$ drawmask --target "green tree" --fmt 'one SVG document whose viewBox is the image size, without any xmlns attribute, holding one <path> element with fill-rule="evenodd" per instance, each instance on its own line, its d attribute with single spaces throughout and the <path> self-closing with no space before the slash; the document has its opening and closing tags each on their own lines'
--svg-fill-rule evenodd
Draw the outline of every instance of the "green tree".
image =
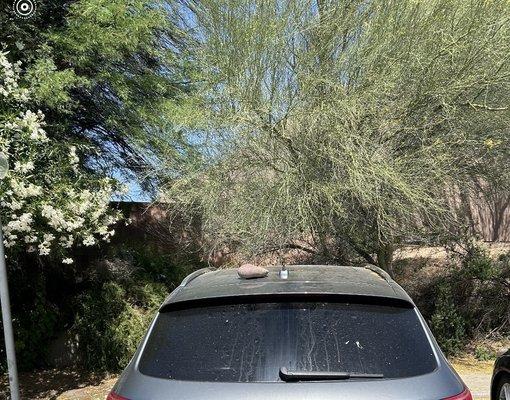
<svg viewBox="0 0 510 400">
<path fill-rule="evenodd" d="M 455 192 L 469 196 L 477 180 L 505 181 L 495 178 L 508 161 L 509 92 L 510 84 L 510 3 L 506 0 L 485 1 L 413 0 L 256 2 L 248 0 L 220 1 L 183 1 L 179 10 L 196 40 L 191 49 L 203 71 L 194 103 L 203 105 L 199 124 L 183 131 L 200 156 L 190 157 L 186 163 L 167 163 L 165 198 L 204 215 L 205 230 L 213 246 L 233 246 L 250 254 L 276 249 L 299 248 L 337 262 L 369 261 L 390 271 L 393 249 L 405 240 L 431 240 L 457 231 L 464 221 L 452 208 L 450 200 Z"/>
<path fill-rule="evenodd" d="M 187 65 L 185 49 L 177 23 L 169 12 L 168 3 L 163 0 L 83 0 L 59 1 L 39 2 L 35 16 L 24 20 L 17 17 L 9 6 L 1 9 L 0 43 L 11 62 L 22 61 L 26 72 L 24 85 L 32 89 L 32 108 L 39 108 L 44 112 L 51 136 L 57 139 L 78 141 L 89 146 L 82 148 L 85 167 L 109 172 L 116 167 L 128 172 L 139 172 L 155 159 L 166 126 L 172 124 L 171 112 L 179 98 L 180 93 L 188 91 Z"/>
<path fill-rule="evenodd" d="M 90 246 L 100 237 L 109 238 L 108 227 L 117 219 L 113 216 L 106 222 L 108 205 L 113 188 L 107 177 L 118 176 L 119 172 L 143 174 L 147 165 L 155 163 L 163 140 L 168 150 L 169 138 L 160 134 L 173 122 L 172 113 L 179 101 L 180 94 L 188 91 L 189 85 L 185 73 L 190 72 L 179 22 L 173 16 L 166 1 L 129 0 L 76 0 L 39 3 L 35 15 L 27 19 L 18 18 L 10 6 L 0 9 L 0 73 L 0 122 L 1 150 L 8 154 L 11 167 L 10 180 L 6 180 L 0 189 L 7 241 L 9 247 L 34 251 L 40 244 L 43 255 L 49 253 L 50 242 L 65 241 L 60 231 L 68 231 L 69 235 L 61 249 L 84 240 Z M 20 227 L 39 231 L 34 237 L 22 232 L 18 223 L 21 213 L 30 222 Z M 80 225 L 75 228 L 61 226 L 57 233 L 57 220 Z M 39 187 L 40 195 L 27 195 L 30 184 Z M 88 217 L 97 219 L 89 225 Z M 30 133 L 41 129 L 41 135 Z"/>
</svg>

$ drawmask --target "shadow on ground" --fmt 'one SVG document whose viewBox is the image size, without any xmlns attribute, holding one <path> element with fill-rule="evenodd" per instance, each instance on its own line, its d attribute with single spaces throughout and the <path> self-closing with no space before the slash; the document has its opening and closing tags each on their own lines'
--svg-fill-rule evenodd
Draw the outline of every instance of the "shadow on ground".
<svg viewBox="0 0 510 400">
<path fill-rule="evenodd" d="M 105 383 L 113 385 L 115 379 L 110 383 L 112 377 L 107 375 L 80 371 L 76 370 L 61 370 L 53 369 L 20 374 L 20 382 L 21 398 L 33 400 L 56 400 L 60 395 L 72 390 L 83 388 L 100 386 L 105 385 Z M 0 398 L 5 399 L 9 398 L 9 393 L 8 380 L 7 376 L 3 376 L 0 382 Z"/>
</svg>

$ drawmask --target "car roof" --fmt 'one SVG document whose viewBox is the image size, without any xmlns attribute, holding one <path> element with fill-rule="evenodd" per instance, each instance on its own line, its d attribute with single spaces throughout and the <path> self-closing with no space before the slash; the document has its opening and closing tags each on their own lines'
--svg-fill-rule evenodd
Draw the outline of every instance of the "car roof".
<svg viewBox="0 0 510 400">
<path fill-rule="evenodd" d="M 412 301 L 405 291 L 380 268 L 370 265 L 362 267 L 326 265 L 292 265 L 285 267 L 288 272 L 288 278 L 284 279 L 280 277 L 281 266 L 265 267 L 269 272 L 266 277 L 251 279 L 243 279 L 238 276 L 236 269 L 219 269 L 215 270 L 205 269 L 196 271 L 184 279 L 180 286 L 169 295 L 163 304 L 161 310 L 172 307 L 177 304 L 197 301 L 230 299 L 248 296 L 269 297 L 276 297 L 292 295 L 309 296 L 340 296 L 362 298 L 393 300 L 413 305 Z"/>
</svg>

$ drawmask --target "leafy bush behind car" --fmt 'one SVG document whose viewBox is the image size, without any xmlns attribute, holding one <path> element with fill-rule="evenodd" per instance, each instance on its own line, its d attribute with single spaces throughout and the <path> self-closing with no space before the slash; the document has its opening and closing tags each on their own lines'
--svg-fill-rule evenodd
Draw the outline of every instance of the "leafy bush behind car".
<svg viewBox="0 0 510 400">
<path fill-rule="evenodd" d="M 490 257 L 487 250 L 472 244 L 467 244 L 464 254 L 453 257 L 446 267 L 448 272 L 435 284 L 436 290 L 434 295 L 435 305 L 433 312 L 429 317 L 431 328 L 444 352 L 449 355 L 456 354 L 466 346 L 467 342 L 493 335 L 507 336 L 510 332 L 510 253 L 500 255 L 496 260 Z"/>
<path fill-rule="evenodd" d="M 137 347 L 160 301 L 164 299 L 166 291 L 163 284 L 145 281 L 142 288 L 132 291 L 129 286 L 136 287 L 131 283 L 105 282 L 78 298 L 79 306 L 73 331 L 77 333 L 79 340 L 79 347 L 83 356 L 83 365 L 89 369 L 115 371 L 126 365 Z"/>
<path fill-rule="evenodd" d="M 67 266 L 63 269 L 61 264 L 39 266 L 28 260 L 10 260 L 10 285 L 19 289 L 11 293 L 18 362 L 21 371 L 52 366 L 50 351 L 54 342 L 64 335 L 70 338 L 79 353 L 73 359 L 77 366 L 96 371 L 118 371 L 128 362 L 151 321 L 157 308 L 168 294 L 189 272 L 202 266 L 195 262 L 173 259 L 150 248 L 130 244 L 121 246 L 108 254 L 93 261 L 85 272 L 79 265 L 75 270 Z M 5 369 L 4 347 L 0 345 L 0 370 Z"/>
<path fill-rule="evenodd" d="M 90 370 L 118 371 L 128 363 L 147 329 L 157 309 L 167 295 L 195 266 L 183 264 L 171 265 L 168 257 L 155 253 L 151 253 L 150 249 L 120 250 L 113 259 L 103 261 L 94 276 L 91 277 L 92 283 L 91 289 L 76 298 L 76 317 L 71 331 L 77 335 L 83 366 Z"/>
</svg>

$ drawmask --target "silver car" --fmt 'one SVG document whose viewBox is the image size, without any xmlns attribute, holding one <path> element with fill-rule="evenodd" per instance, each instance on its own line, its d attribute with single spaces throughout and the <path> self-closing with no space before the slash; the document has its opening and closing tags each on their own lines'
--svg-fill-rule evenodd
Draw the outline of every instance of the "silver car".
<svg viewBox="0 0 510 400">
<path fill-rule="evenodd" d="M 139 348 L 109 395 L 108 400 L 267 400 L 375 400 L 393 399 L 398 400 L 472 400 L 470 392 L 446 360 L 421 315 L 406 292 L 383 271 L 375 267 L 314 266 L 299 265 L 287 267 L 283 274 L 278 267 L 270 268 L 267 276 L 254 279 L 241 279 L 235 270 L 200 270 L 190 275 L 165 300 Z"/>
</svg>

